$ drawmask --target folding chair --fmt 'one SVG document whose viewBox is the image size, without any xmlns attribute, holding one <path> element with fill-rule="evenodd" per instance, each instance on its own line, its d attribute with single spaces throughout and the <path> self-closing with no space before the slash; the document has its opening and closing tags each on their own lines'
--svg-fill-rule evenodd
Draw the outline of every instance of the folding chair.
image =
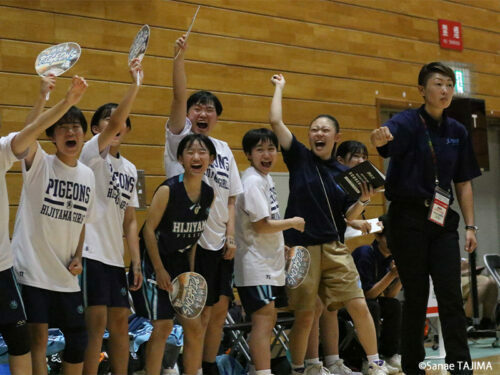
<svg viewBox="0 0 500 375">
<path fill-rule="evenodd" d="M 498 269 L 500 269 L 500 255 L 494 254 L 485 254 L 483 258 L 484 260 L 485 265 L 488 271 L 493 278 L 496 282 L 500 289 L 500 276 L 498 272 Z"/>
<path fill-rule="evenodd" d="M 276 354 L 276 357 L 280 357 L 284 349 L 285 352 L 289 350 L 288 349 L 289 339 L 287 333 L 286 335 L 286 330 L 290 329 L 293 324 L 294 320 L 293 314 L 289 313 L 278 313 L 278 316 L 275 327 L 273 329 L 274 338 L 271 344 L 271 353 L 275 347 L 279 344 L 281 346 L 279 350 Z"/>
<path fill-rule="evenodd" d="M 251 362 L 250 349 L 245 337 L 245 336 L 251 329 L 251 323 L 247 322 L 243 323 L 236 323 L 228 311 L 226 318 L 224 328 L 223 326 L 223 331 L 227 333 L 231 336 L 231 355 L 241 353 L 249 364 Z"/>
<path fill-rule="evenodd" d="M 231 354 L 236 356 L 239 352 L 249 364 L 251 363 L 250 348 L 246 336 L 251 330 L 251 322 L 236 323 L 228 311 L 226 318 L 226 323 L 224 327 L 224 332 L 228 333 L 231 337 Z M 279 351 L 274 355 L 280 356 L 284 349 L 285 353 L 288 349 L 289 339 L 285 331 L 290 328 L 295 318 L 290 313 L 280 313 L 273 331 L 274 336 L 270 345 L 271 352 L 278 345 L 280 345 Z"/>
<path fill-rule="evenodd" d="M 500 339 L 500 332 L 498 329 L 488 330 L 479 330 L 479 307 L 477 287 L 476 262 L 476 252 L 474 252 L 469 254 L 469 259 L 471 282 L 471 290 L 473 309 L 473 326 L 468 329 L 468 336 L 473 339 L 478 338 L 492 337 L 496 339 L 492 344 L 493 347 L 497 347 Z M 500 268 L 500 256 L 495 254 L 486 254 L 483 259 L 486 267 L 499 286 L 500 286 L 500 277 L 496 268 Z"/>
</svg>

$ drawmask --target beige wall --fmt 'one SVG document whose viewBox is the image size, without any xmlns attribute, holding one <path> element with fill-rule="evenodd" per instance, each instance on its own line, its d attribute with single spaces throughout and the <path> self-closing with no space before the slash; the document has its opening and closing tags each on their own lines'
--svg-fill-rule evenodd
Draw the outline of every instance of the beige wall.
<svg viewBox="0 0 500 375">
<path fill-rule="evenodd" d="M 377 126 L 377 99 L 386 99 L 404 105 L 418 105 L 420 99 L 415 86 L 420 65 L 430 61 L 454 61 L 472 64 L 473 96 L 485 99 L 489 116 L 500 116 L 500 3 L 496 0 L 425 0 L 348 0 L 342 1 L 296 0 L 98 1 L 0 0 L 0 115 L 2 119 L 2 134 L 21 128 L 25 117 L 38 92 L 39 81 L 33 67 L 37 53 L 51 45 L 67 41 L 77 41 L 84 51 L 78 64 L 59 80 L 49 103 L 53 105 L 64 94 L 71 75 L 78 74 L 87 78 L 90 86 L 80 105 L 89 121 L 93 110 L 107 101 L 119 101 L 128 83 L 127 54 L 131 42 L 142 24 L 148 23 L 152 30 L 149 48 L 143 63 L 147 77 L 133 108 L 133 130 L 123 148 L 123 154 L 147 173 L 148 203 L 153 190 L 163 177 L 164 122 L 168 115 L 172 92 L 171 77 L 173 42 L 188 26 L 198 3 L 202 6 L 190 37 L 186 57 L 189 89 L 209 89 L 219 96 L 225 108 L 214 135 L 229 142 L 242 170 L 247 164 L 241 150 L 240 140 L 245 131 L 256 126 L 266 126 L 272 88 L 269 79 L 274 72 L 282 72 L 287 78 L 284 105 L 284 119 L 301 140 L 306 140 L 308 122 L 318 113 L 332 113 L 340 122 L 344 139 L 358 139 L 368 144 L 369 131 Z M 462 52 L 440 49 L 438 39 L 438 17 L 462 22 L 464 48 Z M 22 180 L 17 164 L 8 176 L 12 226 Z M 368 211 L 370 217 L 383 212 L 382 198 L 378 197 Z M 371 159 L 381 167 L 382 163 L 370 146 Z M 277 171 L 287 171 L 280 157 Z M 52 147 L 45 140 L 44 147 Z"/>
</svg>

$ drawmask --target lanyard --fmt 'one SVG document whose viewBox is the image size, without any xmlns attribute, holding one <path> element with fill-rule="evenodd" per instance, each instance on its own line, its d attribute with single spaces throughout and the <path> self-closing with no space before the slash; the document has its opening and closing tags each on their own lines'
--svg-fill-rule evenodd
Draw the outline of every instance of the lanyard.
<svg viewBox="0 0 500 375">
<path fill-rule="evenodd" d="M 431 154 L 433 163 L 434 170 L 435 184 L 437 187 L 439 184 L 438 171 L 438 167 L 436 154 L 432 142 L 425 119 L 424 118 L 420 113 L 419 116 L 423 124 L 427 138 L 427 140 Z"/>
<path fill-rule="evenodd" d="M 321 183 L 325 196 L 328 206 L 332 220 L 335 232 L 339 235 L 339 239 L 340 238 L 340 234 L 337 228 L 335 220 L 328 196 L 325 186 L 322 179 L 321 174 L 317 165 L 316 164 L 316 169 L 321 182 Z"/>
</svg>

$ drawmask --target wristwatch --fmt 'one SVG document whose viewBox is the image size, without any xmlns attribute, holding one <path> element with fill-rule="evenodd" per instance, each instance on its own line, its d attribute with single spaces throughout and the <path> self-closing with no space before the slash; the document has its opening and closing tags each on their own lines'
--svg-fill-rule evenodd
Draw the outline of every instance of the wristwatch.
<svg viewBox="0 0 500 375">
<path fill-rule="evenodd" d="M 465 228 L 467 230 L 473 230 L 475 234 L 478 230 L 478 227 L 475 225 L 466 225 Z"/>
</svg>

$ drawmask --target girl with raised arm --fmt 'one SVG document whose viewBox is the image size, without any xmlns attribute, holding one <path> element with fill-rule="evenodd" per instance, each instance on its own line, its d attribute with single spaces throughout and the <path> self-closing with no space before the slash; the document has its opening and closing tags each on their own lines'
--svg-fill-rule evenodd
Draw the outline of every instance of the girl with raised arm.
<svg viewBox="0 0 500 375">
<path fill-rule="evenodd" d="M 304 233 L 289 230 L 284 232 L 286 245 L 291 246 L 299 245 L 307 247 L 311 256 L 311 263 L 307 277 L 297 289 L 288 289 L 289 305 L 295 312 L 295 320 L 290 336 L 290 349 L 292 360 L 293 374 L 321 374 L 325 371 L 320 362 L 305 368 L 304 363 L 309 334 L 313 323 L 316 299 L 318 295 L 328 310 L 334 310 L 345 306 L 353 319 L 361 342 L 368 356 L 369 364 L 369 374 L 381 375 L 387 373 L 383 362 L 378 357 L 375 329 L 360 286 L 358 274 L 349 250 L 343 243 L 346 224 L 345 220 L 351 220 L 358 217 L 374 193 L 372 188 L 363 184 L 361 188 L 362 194 L 357 201 L 349 198 L 334 182 L 334 176 L 340 172 L 334 157 L 335 144 L 340 138 L 338 121 L 332 116 L 323 114 L 316 117 L 309 126 L 309 149 L 297 140 L 284 123 L 282 117 L 282 95 L 285 84 L 285 78 L 281 74 L 272 76 L 271 81 L 275 87 L 270 113 L 270 122 L 282 148 L 283 156 L 290 173 L 289 187 L 290 191 L 285 218 L 300 216 L 304 218 L 306 223 Z"/>
<path fill-rule="evenodd" d="M 89 375 L 96 374 L 98 369 L 103 337 L 106 327 L 109 332 L 109 344 L 108 349 L 112 372 L 117 375 L 127 372 L 129 354 L 128 335 L 128 318 L 129 312 L 128 289 L 136 290 L 140 287 L 142 279 L 140 268 L 139 246 L 135 210 L 138 205 L 136 186 L 137 182 L 137 171 L 135 166 L 119 153 L 123 137 L 132 129 L 128 116 L 135 98 L 139 90 L 137 83 L 143 81 L 143 72 L 139 59 L 134 59 L 130 65 L 131 84 L 120 104 L 108 103 L 98 108 L 91 119 L 91 131 L 94 136 L 84 146 L 79 160 L 92 169 L 96 178 L 96 207 L 98 214 L 97 221 L 87 226 L 83 251 L 83 269 L 81 284 L 84 297 L 86 322 L 89 335 L 89 344 L 85 353 L 83 373 Z M 125 236 L 132 261 L 132 270 L 135 277 L 132 284 L 128 286 L 123 258 L 124 254 L 123 236 Z"/>
</svg>

